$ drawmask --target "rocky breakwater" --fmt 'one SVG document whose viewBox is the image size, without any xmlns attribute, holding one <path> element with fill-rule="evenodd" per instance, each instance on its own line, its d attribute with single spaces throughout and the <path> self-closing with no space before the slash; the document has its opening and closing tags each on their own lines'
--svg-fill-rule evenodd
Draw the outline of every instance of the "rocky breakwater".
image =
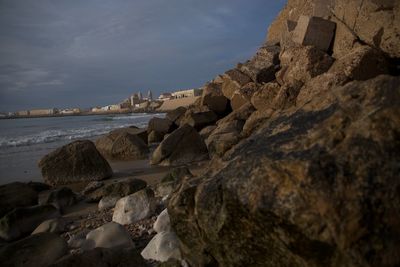
<svg viewBox="0 0 400 267">
<path fill-rule="evenodd" d="M 387 34 L 398 31 L 399 2 L 362 1 L 356 2 L 307 0 L 290 1 L 271 26 L 267 40 L 255 60 L 268 61 L 258 65 L 251 60 L 216 78 L 200 103 L 205 104 L 212 95 L 224 105 L 228 103 L 233 110 L 229 115 L 197 130 L 207 146 L 212 161 L 206 174 L 199 176 L 185 176 L 172 192 L 167 205 L 172 229 L 180 241 L 180 257 L 190 266 L 375 266 L 395 267 L 400 264 L 398 253 L 400 246 L 399 174 L 400 150 L 400 84 L 398 60 L 399 49 L 396 34 L 384 39 Z M 380 21 L 376 24 L 367 22 L 371 17 Z M 193 112 L 205 107 L 189 107 Z M 219 110 L 209 104 L 208 109 Z M 268 53 L 275 55 L 262 57 Z"/>
</svg>

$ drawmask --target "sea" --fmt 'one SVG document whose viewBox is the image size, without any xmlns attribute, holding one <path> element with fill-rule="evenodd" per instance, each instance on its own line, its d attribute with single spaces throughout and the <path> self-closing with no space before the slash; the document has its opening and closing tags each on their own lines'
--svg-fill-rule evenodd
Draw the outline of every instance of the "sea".
<svg viewBox="0 0 400 267">
<path fill-rule="evenodd" d="M 76 116 L 31 118 L 5 119 L 0 120 L 0 184 L 16 181 L 28 182 L 29 181 L 43 181 L 37 163 L 43 156 L 56 149 L 75 140 L 86 139 L 94 141 L 98 137 L 107 133 L 115 129 L 132 126 L 136 126 L 140 128 L 147 126 L 149 120 L 153 117 L 164 117 L 165 115 L 161 113 L 156 114 L 138 113 L 131 114 L 107 115 Z"/>
</svg>

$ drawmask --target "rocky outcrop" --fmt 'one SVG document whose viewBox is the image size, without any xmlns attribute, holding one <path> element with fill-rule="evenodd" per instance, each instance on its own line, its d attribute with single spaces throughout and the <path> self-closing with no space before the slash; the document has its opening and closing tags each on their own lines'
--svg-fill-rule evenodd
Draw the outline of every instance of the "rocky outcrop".
<svg viewBox="0 0 400 267">
<path fill-rule="evenodd" d="M 95 143 L 97 148 L 101 154 L 107 158 L 114 160 L 129 160 L 146 159 L 148 155 L 149 151 L 147 144 L 148 135 L 146 129 L 135 129 L 127 128 L 129 129 L 113 131 L 106 135 L 97 139 Z"/>
<path fill-rule="evenodd" d="M 225 266 L 397 266 L 400 262 L 395 255 L 400 246 L 397 226 L 400 222 L 398 211 L 399 193 L 398 168 L 400 145 L 398 141 L 400 110 L 398 104 L 400 100 L 400 79 L 387 76 L 380 76 L 374 79 L 362 82 L 357 81 L 325 91 L 300 107 L 293 107 L 272 115 L 257 132 L 237 145 L 224 159 L 217 169 L 205 177 L 186 179 L 172 195 L 168 208 L 172 225 L 181 241 L 184 257 L 191 266 L 218 265 Z"/>
<path fill-rule="evenodd" d="M 113 221 L 122 225 L 131 224 L 146 218 L 152 216 L 155 211 L 156 206 L 156 202 L 154 197 L 154 193 L 151 189 L 147 188 L 135 193 L 120 199 L 116 204 L 113 215 Z"/>
<path fill-rule="evenodd" d="M 255 92 L 259 91 L 259 85 L 255 83 L 251 82 L 242 87 L 238 90 L 235 91 L 231 99 L 231 105 L 233 110 L 237 110 L 238 109 L 247 103 L 249 103 L 251 99 Z"/>
<path fill-rule="evenodd" d="M 241 87 L 247 84 L 252 81 L 252 79 L 241 71 L 237 69 L 233 69 L 228 71 L 222 76 L 222 92 L 225 97 L 229 99 L 232 99 L 233 94 L 234 95 L 235 91 L 240 90 Z"/>
<path fill-rule="evenodd" d="M 54 218 L 59 216 L 59 213 L 55 207 L 51 205 L 47 205 L 43 206 L 37 206 L 22 208 L 17 208 L 11 211 L 4 216 L 0 221 L 0 237 L 7 241 L 12 241 L 20 238 L 31 233 L 36 227 L 40 225 L 43 221 Z"/>
<path fill-rule="evenodd" d="M 84 140 L 86 141 L 76 141 L 55 150 L 42 158 L 39 163 L 39 167 L 41 170 L 45 183 L 52 185 L 62 185 L 85 181 L 92 181 L 105 179 L 112 176 L 112 169 L 108 163 L 98 151 L 93 143 L 90 141 Z"/>
<path fill-rule="evenodd" d="M 184 164 L 203 160 L 208 159 L 208 151 L 206 146 L 203 140 L 196 130 L 188 124 L 182 126 L 169 135 L 166 139 L 161 142 L 161 143 L 154 152 L 151 159 L 151 164 L 158 164 L 168 166 L 180 165 Z"/>
<path fill-rule="evenodd" d="M 225 97 L 222 91 L 222 83 L 220 82 L 213 81 L 213 82 L 206 84 L 203 90 L 203 92 L 200 105 L 201 104 L 203 106 L 207 106 L 210 110 L 214 112 L 218 115 L 221 116 L 225 115 L 230 112 L 230 110 L 229 99 Z"/>
<path fill-rule="evenodd" d="M 18 182 L 14 182 L 0 186 L 0 218 L 13 209 L 19 207 L 23 207 L 30 206 L 38 204 L 38 192 L 33 189 L 32 187 L 27 184 Z"/>
<path fill-rule="evenodd" d="M 68 248 L 64 239 L 53 233 L 42 233 L 33 235 L 19 241 L 15 242 L 0 248 L 0 261 L 2 266 L 7 267 L 29 267 L 49 266 L 68 253 Z"/>
</svg>

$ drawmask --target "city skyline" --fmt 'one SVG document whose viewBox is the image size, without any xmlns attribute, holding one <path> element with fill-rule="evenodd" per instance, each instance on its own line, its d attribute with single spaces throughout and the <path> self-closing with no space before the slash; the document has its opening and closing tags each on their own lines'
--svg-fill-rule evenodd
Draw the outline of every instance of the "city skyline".
<svg viewBox="0 0 400 267">
<path fill-rule="evenodd" d="M 39 0 L 35 1 L 3 0 L 0 4 L 0 55 L 2 59 L 0 66 L 0 109 L 10 111 L 39 108 L 50 105 L 62 108 L 72 106 L 85 107 L 117 102 L 131 92 L 150 87 L 155 95 L 181 88 L 197 88 L 224 71 L 249 58 L 264 41 L 266 29 L 283 5 L 285 1 L 275 1 L 271 4 L 261 0 L 252 1 L 251 5 L 238 0 L 204 1 L 189 1 L 177 0 L 167 1 L 155 0 L 128 2 L 124 1 L 57 1 Z"/>
</svg>

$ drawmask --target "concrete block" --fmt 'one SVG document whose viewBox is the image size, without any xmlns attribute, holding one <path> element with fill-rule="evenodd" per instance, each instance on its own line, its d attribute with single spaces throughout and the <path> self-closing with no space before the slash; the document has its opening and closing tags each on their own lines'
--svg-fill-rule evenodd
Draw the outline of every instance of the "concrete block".
<svg viewBox="0 0 400 267">
<path fill-rule="evenodd" d="M 336 23 L 319 17 L 315 17 L 301 16 L 298 21 L 297 25 L 293 33 L 292 39 L 295 43 L 306 46 L 307 45 L 311 45 L 323 51 L 327 51 L 330 47 L 335 34 Z"/>
</svg>

